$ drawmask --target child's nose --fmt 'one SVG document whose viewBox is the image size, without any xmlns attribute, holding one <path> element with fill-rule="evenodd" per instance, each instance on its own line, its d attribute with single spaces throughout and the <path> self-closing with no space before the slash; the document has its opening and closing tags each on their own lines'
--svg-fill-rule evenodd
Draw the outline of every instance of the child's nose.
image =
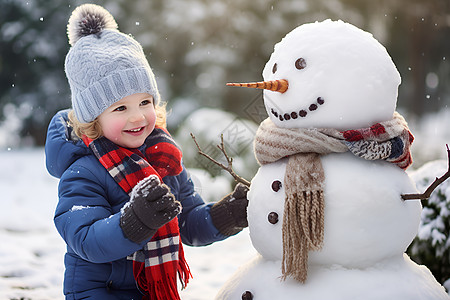
<svg viewBox="0 0 450 300">
<path fill-rule="evenodd" d="M 139 112 L 136 112 L 132 113 L 130 117 L 129 116 L 129 120 L 132 124 L 133 123 L 139 122 L 145 120 L 145 118 L 144 114 L 138 111 Z"/>
</svg>

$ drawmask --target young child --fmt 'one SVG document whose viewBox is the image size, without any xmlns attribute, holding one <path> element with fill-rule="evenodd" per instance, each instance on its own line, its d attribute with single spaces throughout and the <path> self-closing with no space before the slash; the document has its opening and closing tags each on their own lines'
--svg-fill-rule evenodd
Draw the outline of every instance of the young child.
<svg viewBox="0 0 450 300">
<path fill-rule="evenodd" d="M 68 23 L 69 42 L 71 46 L 65 61 L 65 69 L 71 90 L 73 110 L 58 112 L 50 123 L 45 147 L 47 168 L 50 174 L 60 179 L 58 190 L 59 199 L 54 218 L 56 228 L 66 243 L 64 290 L 67 299 L 179 299 L 176 283 L 178 274 L 184 286 L 191 275 L 183 254 L 182 243 L 194 246 L 207 245 L 237 233 L 246 226 L 247 188 L 238 184 L 233 193 L 214 204 L 205 204 L 197 193 L 181 161 L 181 152 L 165 128 L 165 109 L 161 102 L 154 76 L 139 43 L 129 36 L 118 31 L 116 22 L 106 9 L 96 5 L 86 4 L 75 9 Z"/>
</svg>

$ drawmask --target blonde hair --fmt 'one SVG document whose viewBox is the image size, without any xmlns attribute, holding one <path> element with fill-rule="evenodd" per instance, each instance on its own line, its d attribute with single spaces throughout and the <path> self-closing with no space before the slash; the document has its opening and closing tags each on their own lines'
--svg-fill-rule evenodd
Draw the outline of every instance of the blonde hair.
<svg viewBox="0 0 450 300">
<path fill-rule="evenodd" d="M 75 115 L 74 110 L 71 110 L 68 115 L 69 121 L 69 125 L 73 128 L 76 135 L 81 139 L 84 135 L 93 140 L 103 136 L 103 132 L 97 118 L 91 122 L 87 123 L 83 123 L 79 122 Z M 166 120 L 167 116 L 166 107 L 166 102 L 160 102 L 155 105 L 156 118 L 156 122 L 155 126 L 158 127 L 166 128 L 167 126 Z"/>
</svg>

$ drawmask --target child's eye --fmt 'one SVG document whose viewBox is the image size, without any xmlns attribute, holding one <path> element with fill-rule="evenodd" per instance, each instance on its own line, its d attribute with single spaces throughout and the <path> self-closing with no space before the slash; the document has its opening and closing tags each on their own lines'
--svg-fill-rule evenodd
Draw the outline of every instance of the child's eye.
<svg viewBox="0 0 450 300">
<path fill-rule="evenodd" d="M 124 106 L 120 106 L 116 108 L 115 107 L 114 111 L 122 111 L 126 110 L 126 107 Z"/>
<path fill-rule="evenodd" d="M 141 106 L 146 106 L 144 105 L 152 104 L 152 101 L 149 99 L 145 99 L 147 100 L 143 100 L 141 103 Z"/>
</svg>

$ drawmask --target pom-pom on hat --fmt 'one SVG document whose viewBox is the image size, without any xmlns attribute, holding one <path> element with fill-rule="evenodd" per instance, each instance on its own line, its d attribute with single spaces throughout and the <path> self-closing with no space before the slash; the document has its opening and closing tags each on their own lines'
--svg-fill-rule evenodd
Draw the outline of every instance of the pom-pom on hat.
<svg viewBox="0 0 450 300">
<path fill-rule="evenodd" d="M 117 28 L 117 24 L 111 14 L 103 7 L 93 4 L 83 4 L 75 9 L 69 19 L 67 27 L 68 36 L 71 47 L 66 57 L 65 64 L 65 70 L 69 83 L 72 95 L 72 106 L 78 120 L 83 123 L 90 123 L 112 104 L 127 96 L 137 93 L 148 93 L 154 97 L 154 103 L 158 102 L 160 98 L 155 78 L 140 44 L 130 36 L 120 32 Z"/>
</svg>

